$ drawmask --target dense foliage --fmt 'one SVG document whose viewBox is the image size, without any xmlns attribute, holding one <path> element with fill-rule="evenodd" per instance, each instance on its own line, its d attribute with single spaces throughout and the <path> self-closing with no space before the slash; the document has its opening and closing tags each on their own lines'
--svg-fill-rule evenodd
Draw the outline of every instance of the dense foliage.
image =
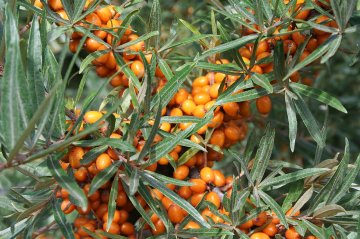
<svg viewBox="0 0 360 239">
<path fill-rule="evenodd" d="M 97 238 L 238 238 L 265 239 L 276 238 L 297 239 L 360 238 L 360 207 L 359 176 L 360 164 L 359 43 L 360 6 L 357 0 L 265 0 L 151 1 L 135 0 L 119 1 L 85 0 L 0 0 L 1 33 L 0 58 L 0 145 L 0 238 Z"/>
</svg>

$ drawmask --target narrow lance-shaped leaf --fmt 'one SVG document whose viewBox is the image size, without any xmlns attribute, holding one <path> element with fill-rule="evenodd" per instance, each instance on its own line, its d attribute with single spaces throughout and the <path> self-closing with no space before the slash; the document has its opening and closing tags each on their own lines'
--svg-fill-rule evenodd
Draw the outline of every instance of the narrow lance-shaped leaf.
<svg viewBox="0 0 360 239">
<path fill-rule="evenodd" d="M 34 108 L 40 105 L 45 95 L 45 91 L 43 81 L 43 76 L 41 71 L 42 63 L 42 47 L 38 17 L 34 16 L 31 27 L 28 46 L 27 53 L 27 77 L 30 87 L 31 91 L 29 92 L 32 96 L 32 103 Z"/>
<path fill-rule="evenodd" d="M 158 104 L 159 101 L 161 102 L 161 107 L 159 108 L 164 108 L 168 103 L 186 79 L 186 77 L 191 71 L 195 66 L 195 63 L 192 63 L 185 66 L 182 70 L 178 71 L 160 91 L 153 99 L 151 103 L 151 108 Z"/>
<path fill-rule="evenodd" d="M 313 139 L 315 140 L 320 147 L 324 147 L 325 143 L 322 137 L 320 128 L 315 118 L 308 107 L 306 103 L 300 95 L 297 95 L 298 99 L 294 101 L 297 111 L 299 114 L 304 124 L 308 130 Z"/>
<path fill-rule="evenodd" d="M 118 182 L 119 178 L 116 174 L 113 180 L 109 197 L 108 208 L 108 214 L 106 231 L 109 231 L 111 225 L 113 220 L 116 208 L 116 201 L 118 193 Z"/>
<path fill-rule="evenodd" d="M 330 106 L 340 111 L 340 112 L 347 113 L 347 111 L 340 101 L 326 92 L 323 91 L 306 85 L 293 82 L 289 85 L 291 89 L 300 94 L 314 99 L 325 104 Z"/>
<path fill-rule="evenodd" d="M 51 173 L 62 188 L 66 189 L 69 192 L 71 192 L 71 198 L 75 201 L 71 202 L 80 207 L 85 211 L 88 205 L 88 203 L 87 198 L 84 192 L 76 182 L 75 179 L 66 174 L 66 173 L 62 168 L 60 165 L 59 160 L 61 158 L 62 154 L 58 154 L 54 156 L 52 156 L 47 160 L 47 164 L 49 169 Z"/>
<path fill-rule="evenodd" d="M 259 193 L 259 194 L 261 198 L 266 204 L 270 206 L 270 207 L 278 217 L 280 220 L 281 224 L 288 228 L 288 224 L 286 220 L 285 215 L 281 208 L 276 201 L 267 194 L 260 190 Z"/>
<path fill-rule="evenodd" d="M 141 173 L 142 178 L 153 187 L 158 189 L 162 193 L 171 200 L 186 211 L 198 222 L 202 225 L 207 228 L 210 228 L 210 226 L 203 218 L 199 213 L 191 204 L 180 197 L 175 193 L 169 189 L 163 184 L 160 181 L 145 173 Z"/>
<path fill-rule="evenodd" d="M 103 185 L 111 178 L 112 178 L 120 166 L 122 162 L 121 160 L 118 160 L 116 161 L 108 167 L 98 173 L 93 179 L 91 183 L 90 188 L 88 193 L 89 197 L 91 195 L 98 189 Z"/>
<path fill-rule="evenodd" d="M 262 138 L 259 145 L 259 149 L 257 150 L 256 155 L 254 161 L 254 165 L 251 171 L 250 175 L 253 181 L 257 180 L 256 181 L 257 186 L 261 181 L 264 175 L 269 161 L 271 156 L 274 143 L 275 134 L 275 130 L 270 127 L 272 126 L 268 125 L 266 129 L 265 135 Z"/>
<path fill-rule="evenodd" d="M 312 176 L 319 175 L 325 172 L 329 171 L 329 169 L 321 168 L 307 168 L 309 169 L 304 169 L 294 172 L 282 175 L 279 176 L 266 181 L 263 181 L 259 186 L 259 187 L 264 188 L 270 186 L 277 186 L 281 185 L 285 183 L 287 184 L 304 178 Z"/>
<path fill-rule="evenodd" d="M 289 216 L 295 215 L 293 214 L 297 212 L 311 199 L 311 198 L 313 194 L 314 190 L 312 185 L 299 199 L 294 205 L 291 212 Z"/>
<path fill-rule="evenodd" d="M 351 170 L 348 174 L 339 190 L 337 192 L 333 199 L 330 200 L 330 203 L 336 203 L 344 196 L 351 186 L 352 184 L 355 180 L 358 175 L 360 168 L 360 154 L 359 154 L 355 163 Z"/>
<path fill-rule="evenodd" d="M 287 115 L 289 127 L 289 134 L 290 148 L 292 152 L 294 152 L 296 139 L 297 133 L 297 122 L 295 104 L 294 106 L 293 100 L 285 90 L 285 99 Z"/>
<path fill-rule="evenodd" d="M 158 0 L 154 0 L 152 4 L 152 5 L 149 18 L 150 28 L 151 31 L 156 31 L 160 33 L 161 32 L 161 14 L 160 1 Z M 148 43 L 151 43 L 146 45 L 148 45 L 152 44 L 157 50 L 160 42 L 160 34 L 153 40 L 155 41 L 151 42 Z"/>
<path fill-rule="evenodd" d="M 223 52 L 236 48 L 238 48 L 256 39 L 257 37 L 257 35 L 248 35 L 232 41 L 225 43 L 210 49 L 203 52 L 197 59 L 198 60 L 204 59 L 215 54 Z"/>
<path fill-rule="evenodd" d="M 67 221 L 63 211 L 62 211 L 59 203 L 57 199 L 55 197 L 52 202 L 53 208 L 53 212 L 55 220 L 59 227 L 62 233 L 65 238 L 73 239 L 75 238 L 74 233 L 72 229 L 72 227 Z"/>
<path fill-rule="evenodd" d="M 28 121 L 28 114 L 24 112 L 24 105 L 23 98 L 19 97 L 24 93 L 26 97 L 30 91 L 27 86 L 26 77 L 24 73 L 23 65 L 21 59 L 19 43 L 19 35 L 14 33 L 17 29 L 16 21 L 9 6 L 5 10 L 5 20 L 4 29 L 6 50 L 5 55 L 6 60 L 4 68 L 4 75 L 1 81 L 1 112 L 7 112 L 2 114 L 1 125 L 1 130 L 2 138 L 6 139 L 3 143 L 9 151 L 14 147 L 17 140 L 25 128 Z M 26 104 L 30 104 L 31 100 L 26 100 Z"/>
</svg>

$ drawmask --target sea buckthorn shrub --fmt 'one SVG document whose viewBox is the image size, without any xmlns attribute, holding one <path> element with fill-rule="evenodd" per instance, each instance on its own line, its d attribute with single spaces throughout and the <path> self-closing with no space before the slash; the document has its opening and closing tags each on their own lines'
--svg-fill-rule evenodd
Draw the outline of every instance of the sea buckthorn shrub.
<svg viewBox="0 0 360 239">
<path fill-rule="evenodd" d="M 347 110 L 339 100 L 322 89 L 321 76 L 329 73 L 336 57 L 353 58 L 347 69 L 356 70 L 358 52 L 349 52 L 345 45 L 358 32 L 356 1 L 321 0 L 217 1 L 146 1 L 46 0 L 19 0 L 0 5 L 1 15 L 5 18 L 0 47 L 0 74 L 2 118 L 0 124 L 0 170 L 10 187 L 0 191 L 0 238 L 73 238 L 77 239 L 160 238 L 225 238 L 266 239 L 275 238 L 300 239 L 359 238 L 358 198 L 360 159 L 353 157 L 357 145 L 345 138 L 345 149 L 341 152 L 338 140 L 327 136 L 328 128 L 333 129 L 330 107 L 347 114 Z"/>
</svg>

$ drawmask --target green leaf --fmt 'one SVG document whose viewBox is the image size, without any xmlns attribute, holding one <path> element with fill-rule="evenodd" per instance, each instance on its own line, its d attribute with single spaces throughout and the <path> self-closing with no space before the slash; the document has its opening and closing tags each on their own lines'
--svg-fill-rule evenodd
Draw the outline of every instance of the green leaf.
<svg viewBox="0 0 360 239">
<path fill-rule="evenodd" d="M 304 189 L 304 182 L 299 180 L 292 183 L 289 183 L 289 191 L 282 205 L 282 210 L 285 212 L 289 210 L 292 206 L 294 201 L 298 200 Z"/>
<path fill-rule="evenodd" d="M 294 73 L 308 65 L 316 60 L 322 56 L 330 49 L 331 45 L 330 43 L 331 43 L 333 39 L 331 36 L 328 41 L 321 45 L 315 50 L 307 57 L 302 61 L 300 62 L 294 67 L 290 70 L 288 72 L 282 80 L 287 79 Z"/>
<path fill-rule="evenodd" d="M 269 92 L 269 93 L 273 93 L 273 88 L 271 84 L 270 83 L 269 79 L 265 75 L 256 73 L 252 75 L 251 79 L 253 82 L 255 84 L 263 88 Z"/>
<path fill-rule="evenodd" d="M 197 59 L 198 60 L 204 59 L 213 55 L 231 50 L 235 48 L 238 48 L 256 39 L 257 37 L 257 35 L 248 35 L 232 41 L 225 43 L 210 49 L 203 52 Z"/>
<path fill-rule="evenodd" d="M 307 168 L 309 169 L 304 169 L 294 172 L 282 175 L 260 183 L 259 188 L 263 188 L 271 186 L 280 186 L 283 184 L 288 184 L 295 181 L 311 176 L 320 175 L 330 170 L 323 168 Z"/>
<path fill-rule="evenodd" d="M 78 19 L 81 14 L 83 11 L 85 5 L 87 1 L 88 0 L 74 0 L 73 12 L 72 17 L 73 21 L 75 18 L 75 22 L 79 21 Z"/>
<path fill-rule="evenodd" d="M 112 50 L 109 49 L 111 48 L 103 50 L 97 51 L 96 51 L 86 56 L 87 57 L 83 60 L 82 60 L 79 71 L 80 75 L 86 68 L 86 67 L 92 63 L 92 61 L 99 57 L 108 53 Z"/>
<path fill-rule="evenodd" d="M 14 158 L 24 145 L 25 141 L 34 130 L 36 125 L 38 122 L 46 113 L 52 105 L 52 103 L 54 99 L 55 93 L 60 84 L 59 84 L 55 87 L 54 87 L 47 97 L 46 97 L 38 108 L 34 115 L 28 124 L 26 128 L 21 134 L 14 147 L 10 152 L 8 158 L 9 163 Z M 37 129 L 40 130 L 40 128 Z"/>
<path fill-rule="evenodd" d="M 1 231 L 0 232 L 0 237 L 3 238 L 11 239 L 15 238 L 27 227 L 29 219 L 24 219 L 16 223 L 10 227 L 5 229 Z"/>
<path fill-rule="evenodd" d="M 330 203 L 337 203 L 346 193 L 349 189 L 356 178 L 357 177 L 360 170 L 360 154 L 359 154 L 355 163 L 351 170 L 347 174 L 347 175 L 340 188 L 340 190 L 338 190 L 336 195 L 330 201 Z"/>
<path fill-rule="evenodd" d="M 160 1 L 158 0 L 154 0 L 152 3 L 152 5 L 149 18 L 149 29 L 152 31 L 157 31 L 157 32 L 161 33 L 161 14 Z M 148 42 L 147 46 L 148 45 L 152 45 L 157 49 L 158 49 L 160 42 L 160 34 L 151 42 Z"/>
<path fill-rule="evenodd" d="M 346 210 L 342 207 L 338 205 L 334 204 L 328 204 L 330 205 L 326 205 L 321 208 L 317 209 L 319 210 L 314 211 L 313 216 L 315 218 L 324 218 L 334 216 L 339 213 L 346 213 Z"/>
<path fill-rule="evenodd" d="M 227 229 L 216 228 L 212 228 L 210 229 L 182 229 L 178 231 L 177 231 L 176 235 L 180 237 L 184 237 L 186 238 L 196 236 L 208 238 L 213 237 L 218 237 L 220 238 L 222 236 L 232 236 L 234 235 L 231 231 Z"/>
<path fill-rule="evenodd" d="M 36 108 L 36 106 L 40 105 L 45 96 L 45 91 L 43 81 L 43 76 L 41 71 L 42 63 L 42 47 L 40 34 L 39 27 L 38 18 L 34 16 L 32 23 L 29 39 L 27 51 L 27 76 L 29 84 L 29 88 L 31 89 L 32 99 L 33 107 Z"/>
<path fill-rule="evenodd" d="M 174 43 L 167 46 L 162 47 L 158 52 L 166 51 L 166 50 L 174 48 L 180 46 L 184 46 L 191 43 L 207 38 L 216 36 L 217 35 L 207 34 L 199 34 L 201 35 L 197 35 L 190 37 L 186 38 L 182 40 L 177 41 Z"/>
<path fill-rule="evenodd" d="M 122 161 L 121 160 L 117 160 L 108 167 L 98 173 L 93 179 L 91 183 L 90 188 L 88 194 L 90 196 L 98 189 L 103 185 L 111 178 L 112 178 L 122 163 Z"/>
<path fill-rule="evenodd" d="M 129 143 L 121 139 L 107 138 L 98 138 L 100 139 L 88 140 L 83 140 L 74 142 L 73 144 L 77 146 L 88 147 L 106 146 L 105 145 L 121 150 L 123 152 L 136 152 L 135 148 Z"/>
<path fill-rule="evenodd" d="M 87 198 L 84 192 L 76 182 L 74 178 L 67 175 L 60 165 L 59 160 L 61 158 L 62 154 L 57 154 L 59 155 L 51 156 L 47 161 L 47 165 L 51 173 L 60 186 L 65 189 L 69 192 L 71 192 L 71 199 L 73 199 L 72 203 L 80 207 L 84 210 L 86 210 L 88 206 L 88 203 Z"/>
<path fill-rule="evenodd" d="M 249 90 L 239 93 L 232 95 L 228 95 L 223 97 L 219 96 L 217 102 L 216 100 L 216 105 L 223 105 L 224 103 L 233 102 L 240 102 L 257 99 L 258 98 L 262 96 L 268 95 L 270 93 L 265 89 L 261 89 L 255 89 Z M 276 91 L 280 90 L 281 88 L 281 86 L 277 84 L 273 85 L 273 90 Z"/>
<path fill-rule="evenodd" d="M 158 94 L 156 94 L 151 103 L 152 108 L 159 103 L 160 99 L 162 99 L 160 109 L 164 108 L 182 85 L 182 84 L 186 79 L 187 76 L 197 64 L 193 63 L 191 64 L 185 65 L 180 71 L 176 72 L 176 73 L 167 83 L 160 91 Z"/>
<path fill-rule="evenodd" d="M 251 171 L 250 175 L 253 181 L 257 180 L 256 181 L 256 184 L 259 185 L 264 175 L 269 161 L 272 153 L 274 142 L 275 134 L 275 130 L 270 127 L 272 126 L 268 125 L 265 133 L 261 140 L 259 145 L 259 149 L 257 150 L 256 155 L 254 161 L 253 167 Z"/>
<path fill-rule="evenodd" d="M 160 69 L 164 75 L 167 80 L 169 80 L 174 76 L 169 66 L 164 59 L 159 58 L 158 61 L 158 65 L 160 68 Z"/>
<path fill-rule="evenodd" d="M 137 192 L 139 184 L 139 174 L 137 169 L 132 169 L 131 175 L 130 176 L 129 185 L 129 189 L 130 195 L 134 195 Z"/>
<path fill-rule="evenodd" d="M 139 37 L 134 40 L 130 41 L 120 45 L 121 46 L 116 47 L 115 50 L 117 52 L 122 52 L 120 51 L 128 47 L 136 44 L 142 41 L 149 39 L 154 36 L 158 36 L 159 35 L 159 31 L 153 31 L 148 33 L 147 33 Z"/>
<path fill-rule="evenodd" d="M 278 203 L 272 198 L 267 194 L 264 192 L 260 190 L 258 192 L 261 198 L 266 204 L 270 206 L 270 207 L 278 217 L 280 220 L 281 224 L 288 228 L 289 226 L 286 220 L 285 215 Z"/>
<path fill-rule="evenodd" d="M 331 42 L 329 51 L 323 56 L 320 62 L 322 64 L 328 61 L 331 57 L 335 55 L 335 54 L 338 50 L 340 46 L 342 39 L 342 35 L 339 35 Z"/>
<path fill-rule="evenodd" d="M 302 95 L 312 98 L 316 100 L 332 107 L 340 111 L 340 112 L 347 113 L 347 111 L 340 101 L 334 97 L 327 93 L 323 91 L 306 85 L 293 82 L 294 83 L 289 84 L 290 88 L 294 90 L 296 92 Z"/>
<path fill-rule="evenodd" d="M 65 238 L 73 239 L 75 238 L 74 233 L 72 229 L 72 226 L 68 223 L 64 214 L 60 207 L 60 204 L 56 198 L 55 197 L 52 201 L 53 211 L 54 217 L 56 222 L 60 229 L 62 233 Z"/>
<path fill-rule="evenodd" d="M 321 228 L 308 221 L 309 220 L 302 219 L 302 221 L 307 227 L 310 232 L 315 236 L 321 239 L 326 239 L 327 237 L 325 235 L 325 231 Z"/>
<path fill-rule="evenodd" d="M 285 98 L 286 108 L 289 126 L 289 134 L 290 148 L 292 152 L 294 152 L 296 139 L 297 133 L 297 124 L 296 111 L 295 106 L 293 100 L 289 94 L 287 92 L 289 91 L 285 91 Z"/>
<path fill-rule="evenodd" d="M 324 140 L 322 136 L 320 128 L 315 118 L 311 112 L 308 106 L 301 96 L 297 94 L 298 99 L 294 101 L 295 106 L 304 124 L 308 130 L 313 139 L 315 140 L 320 147 L 323 147 L 325 144 Z"/>
<path fill-rule="evenodd" d="M 4 35 L 6 48 L 5 55 L 6 60 L 4 68 L 4 75 L 1 81 L 1 103 L 0 108 L 1 112 L 7 112 L 2 114 L 1 125 L 1 133 L 4 139 L 6 139 L 3 143 L 9 151 L 15 146 L 16 142 L 30 120 L 33 111 L 32 102 L 30 95 L 32 91 L 29 87 L 29 83 L 25 75 L 21 58 L 19 43 L 19 35 L 14 33 L 14 31 L 18 31 L 16 20 L 13 15 L 11 10 L 8 5 L 5 11 Z"/>
<path fill-rule="evenodd" d="M 291 216 L 295 213 L 299 211 L 311 198 L 313 194 L 314 191 L 313 184 L 299 199 L 295 204 L 289 216 Z"/>
<path fill-rule="evenodd" d="M 170 177 L 163 175 L 159 173 L 149 171 L 145 171 L 149 174 L 155 178 L 156 178 L 162 182 L 168 184 L 173 184 L 179 186 L 191 186 L 194 184 L 187 181 L 181 180 L 180 180 Z"/>
<path fill-rule="evenodd" d="M 116 201 L 118 194 L 118 179 L 120 178 L 116 174 L 113 180 L 109 197 L 108 208 L 108 216 L 106 232 L 107 231 L 109 230 L 113 220 L 114 215 L 116 208 Z"/>
<path fill-rule="evenodd" d="M 210 225 L 206 222 L 195 208 L 188 202 L 183 199 L 178 195 L 169 189 L 162 183 L 161 182 L 150 175 L 145 173 L 141 173 L 141 178 L 148 183 L 153 187 L 158 189 L 163 195 L 167 197 L 175 203 L 186 211 L 198 222 L 202 225 L 207 228 L 210 228 Z"/>
</svg>

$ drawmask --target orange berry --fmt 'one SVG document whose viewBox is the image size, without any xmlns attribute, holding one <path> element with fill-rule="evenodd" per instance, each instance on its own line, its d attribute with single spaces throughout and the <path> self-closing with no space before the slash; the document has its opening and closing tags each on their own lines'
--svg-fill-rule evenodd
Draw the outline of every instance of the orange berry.
<svg viewBox="0 0 360 239">
<path fill-rule="evenodd" d="M 168 210 L 169 208 L 173 203 L 170 199 L 164 196 L 161 201 L 165 209 Z"/>
<path fill-rule="evenodd" d="M 134 234 L 135 230 L 133 224 L 129 223 L 130 222 L 126 222 L 122 224 L 121 227 L 121 233 L 127 236 L 129 236 L 133 234 Z"/>
<path fill-rule="evenodd" d="M 103 153 L 97 157 L 96 162 L 96 166 L 99 171 L 101 171 L 108 167 L 112 164 L 112 161 L 109 155 L 105 153 Z"/>
<path fill-rule="evenodd" d="M 215 82 L 217 83 L 221 83 L 226 77 L 227 76 L 223 73 L 218 73 L 220 72 L 216 73 L 215 74 Z"/>
<path fill-rule="evenodd" d="M 188 181 L 194 184 L 189 188 L 195 193 L 201 193 L 205 192 L 205 191 L 207 187 L 206 183 L 205 181 L 201 179 L 193 178 Z"/>
<path fill-rule="evenodd" d="M 174 97 L 175 99 L 176 104 L 181 105 L 187 98 L 188 100 L 189 93 L 184 89 L 180 89 L 175 95 Z"/>
<path fill-rule="evenodd" d="M 141 61 L 137 60 L 135 61 L 131 64 L 131 69 L 138 78 L 142 78 L 144 76 L 145 70 L 144 64 Z"/>
<path fill-rule="evenodd" d="M 95 12 L 101 20 L 103 23 L 107 23 L 112 17 L 112 13 L 109 7 L 104 7 L 97 9 Z"/>
<path fill-rule="evenodd" d="M 286 239 L 299 239 L 301 238 L 300 234 L 296 231 L 294 227 L 290 227 L 290 228 L 286 230 L 285 235 Z"/>
<path fill-rule="evenodd" d="M 201 87 L 205 86 L 209 84 L 209 80 L 208 78 L 204 76 L 199 76 L 201 77 L 197 77 L 193 82 L 192 85 L 193 89 L 195 87 Z"/>
<path fill-rule="evenodd" d="M 89 221 L 88 218 L 84 217 L 77 217 L 74 221 L 73 223 L 76 228 L 79 228 L 85 224 Z"/>
<path fill-rule="evenodd" d="M 86 50 L 91 53 L 96 51 L 101 45 L 102 47 L 102 44 L 96 40 L 92 38 L 87 38 L 84 45 Z"/>
<path fill-rule="evenodd" d="M 206 112 L 204 105 L 200 104 L 201 105 L 197 105 L 192 113 L 195 117 L 202 118 L 205 116 Z"/>
<path fill-rule="evenodd" d="M 226 114 L 232 117 L 236 117 L 239 114 L 240 110 L 240 105 L 239 107 L 238 103 L 234 102 L 230 102 L 223 104 L 222 107 Z"/>
<path fill-rule="evenodd" d="M 242 134 L 241 130 L 238 126 L 234 125 L 229 125 L 225 127 L 224 131 L 226 138 L 233 141 L 237 141 L 241 138 Z"/>
<path fill-rule="evenodd" d="M 203 93 L 199 93 L 194 96 L 194 100 L 195 104 L 200 105 L 204 105 L 210 101 L 211 99 L 209 95 L 209 94 L 202 92 Z"/>
<path fill-rule="evenodd" d="M 201 169 L 200 174 L 201 179 L 207 183 L 211 183 L 214 182 L 215 178 L 215 177 L 214 173 L 212 169 L 208 167 L 205 167 Z"/>
<path fill-rule="evenodd" d="M 97 14 L 95 13 L 91 13 L 87 15 L 84 20 L 89 23 L 96 26 L 101 26 L 101 20 Z"/>
<path fill-rule="evenodd" d="M 60 206 L 61 206 L 61 210 L 65 213 L 63 214 L 68 214 L 75 210 L 76 206 L 75 208 L 75 205 L 72 204 L 69 199 L 63 199 L 63 200 Z"/>
<path fill-rule="evenodd" d="M 269 96 L 262 96 L 256 100 L 256 106 L 259 113 L 267 115 L 271 110 L 272 106 L 271 100 Z"/>
<path fill-rule="evenodd" d="M 263 228 L 262 232 L 266 233 L 267 235 L 271 237 L 275 236 L 278 232 L 279 231 L 275 224 L 271 223 L 270 223 L 264 228 Z"/>
<path fill-rule="evenodd" d="M 86 168 L 84 167 L 80 167 L 79 169 L 74 172 L 74 176 L 77 181 L 80 182 L 85 182 L 87 180 L 87 176 L 88 172 Z"/>
<path fill-rule="evenodd" d="M 201 226 L 197 223 L 193 221 L 191 221 L 185 225 L 184 229 L 199 229 L 200 227 Z"/>
<path fill-rule="evenodd" d="M 222 124 L 224 117 L 224 116 L 223 112 L 219 111 L 215 113 L 213 119 L 208 123 L 208 127 L 212 128 L 216 128 L 220 126 Z"/>
<path fill-rule="evenodd" d="M 152 234 L 154 235 L 158 235 L 164 233 L 166 229 L 164 223 L 159 219 L 154 223 L 155 229 L 156 230 L 152 229 L 151 230 Z"/>
<path fill-rule="evenodd" d="M 291 216 L 295 217 L 300 215 L 300 211 L 295 211 L 297 212 L 293 213 L 294 208 L 293 207 L 291 208 L 286 212 L 286 216 Z"/>
<path fill-rule="evenodd" d="M 76 169 L 80 167 L 81 164 L 80 161 L 83 157 L 85 153 L 83 149 L 80 147 L 74 147 L 70 150 L 69 155 L 69 162 L 71 166 L 71 167 Z"/>
<path fill-rule="evenodd" d="M 253 233 L 250 237 L 250 239 L 270 239 L 270 237 L 266 234 L 262 232 L 255 232 L 257 233 Z"/>
<path fill-rule="evenodd" d="M 217 193 L 212 191 L 213 192 L 210 192 L 206 195 L 205 200 L 209 202 L 210 202 L 216 206 L 216 208 L 219 208 L 221 203 L 221 200 L 218 194 Z"/>
<path fill-rule="evenodd" d="M 181 108 L 184 113 L 188 115 L 191 115 L 195 109 L 196 105 L 193 100 L 188 99 L 186 100 L 182 103 Z"/>
<path fill-rule="evenodd" d="M 63 9 L 63 5 L 61 1 L 62 0 L 48 0 L 48 4 L 49 6 L 52 10 L 57 11 Z"/>
<path fill-rule="evenodd" d="M 185 199 L 189 199 L 191 197 L 192 193 L 192 192 L 189 186 L 181 186 L 178 191 L 179 192 L 177 192 L 179 196 Z"/>
<path fill-rule="evenodd" d="M 176 204 L 172 204 L 168 209 L 168 216 L 171 222 L 176 224 L 181 222 L 184 218 L 183 210 L 177 205 Z"/>
<path fill-rule="evenodd" d="M 182 165 L 178 167 L 177 167 L 173 173 L 173 178 L 180 180 L 184 180 L 189 174 L 189 169 L 186 165 Z"/>
<path fill-rule="evenodd" d="M 296 52 L 297 48 L 297 47 L 294 41 L 290 40 L 285 40 L 283 43 L 284 53 L 287 54 L 288 54 L 288 53 L 292 55 Z"/>
<path fill-rule="evenodd" d="M 209 92 L 209 96 L 210 94 L 211 98 L 215 99 L 219 96 L 218 95 L 220 87 L 220 83 L 215 83 L 210 87 Z"/>
<path fill-rule="evenodd" d="M 88 222 L 78 229 L 77 233 L 81 236 L 83 237 L 88 236 L 88 233 L 82 228 L 85 228 L 90 231 L 93 232 L 95 231 L 95 226 L 90 222 Z"/>
<path fill-rule="evenodd" d="M 267 213 L 265 212 L 261 212 L 254 220 L 253 218 L 253 222 L 255 226 L 261 226 L 266 223 L 267 219 Z"/>
<path fill-rule="evenodd" d="M 114 222 L 112 222 L 108 231 L 106 232 L 113 234 L 120 234 L 121 231 L 120 226 L 118 223 Z M 103 230 L 106 231 L 107 229 L 107 222 L 104 222 L 103 226 Z"/>
<path fill-rule="evenodd" d="M 85 122 L 85 123 L 92 124 L 98 121 L 103 115 L 101 112 L 95 111 L 90 111 L 86 112 L 83 118 Z"/>
<path fill-rule="evenodd" d="M 170 112 L 170 116 L 183 116 L 183 113 L 181 109 L 177 108 L 173 108 Z"/>
<path fill-rule="evenodd" d="M 256 61 L 258 62 L 262 60 L 263 59 L 270 57 L 272 55 L 268 52 L 262 52 L 264 53 L 259 53 L 261 54 L 257 55 Z M 260 63 L 259 66 L 262 67 L 262 68 L 267 66 L 271 64 L 271 62 L 267 62 L 269 63 Z"/>
<path fill-rule="evenodd" d="M 209 143 L 215 145 L 219 146 L 221 149 L 224 145 L 225 141 L 225 134 L 223 130 L 218 129 L 216 130 L 215 130 L 211 136 L 211 139 L 210 137 Z"/>
<path fill-rule="evenodd" d="M 203 198 L 204 197 L 204 193 L 195 193 L 197 194 L 193 194 L 190 199 L 190 202 L 192 206 L 196 207 L 200 202 Z"/>
<path fill-rule="evenodd" d="M 250 220 L 246 222 L 239 226 L 239 228 L 245 230 L 245 229 L 249 229 L 250 228 L 254 226 L 252 225 L 254 225 L 252 220 Z"/>
<path fill-rule="evenodd" d="M 213 170 L 214 176 L 214 182 L 213 182 L 216 187 L 221 187 L 225 185 L 225 177 L 221 171 L 217 170 Z"/>
</svg>

